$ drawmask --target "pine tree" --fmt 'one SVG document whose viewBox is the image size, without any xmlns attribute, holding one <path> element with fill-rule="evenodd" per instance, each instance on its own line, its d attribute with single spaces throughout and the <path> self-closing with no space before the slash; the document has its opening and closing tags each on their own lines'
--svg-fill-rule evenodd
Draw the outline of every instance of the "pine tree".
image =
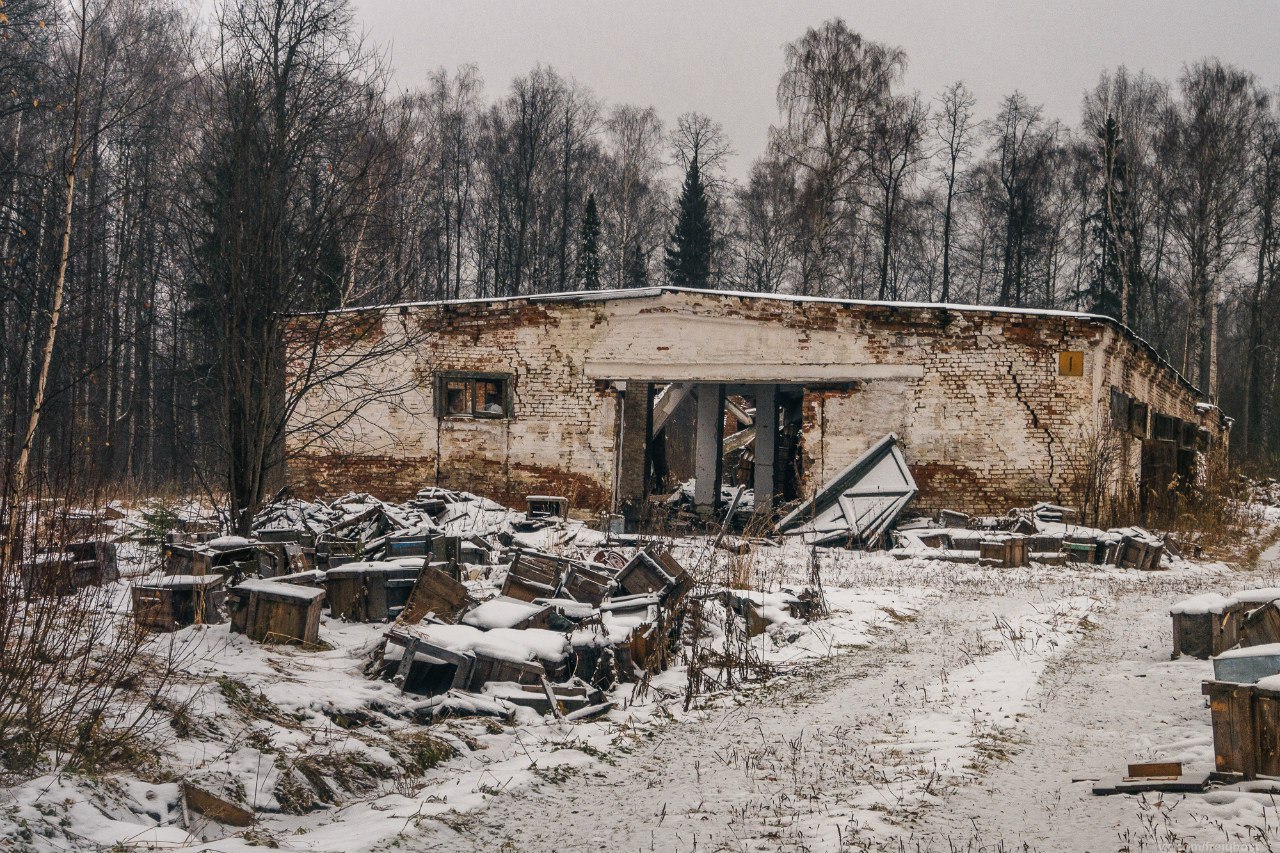
<svg viewBox="0 0 1280 853">
<path fill-rule="evenodd" d="M 600 267 L 599 246 L 601 227 L 596 201 L 593 193 L 588 196 L 581 225 L 576 274 L 576 279 L 579 289 L 588 290 L 595 290 L 600 288 Z"/>
<path fill-rule="evenodd" d="M 701 178 L 697 156 L 691 160 L 681 191 L 677 221 L 666 254 L 666 262 L 670 283 L 674 286 L 698 288 L 707 288 L 710 284 L 710 259 L 712 247 L 712 233 L 707 196 Z"/>
<path fill-rule="evenodd" d="M 1126 244 L 1128 217 L 1127 163 L 1120 149 L 1120 132 L 1114 117 L 1108 117 L 1104 125 L 1096 130 L 1102 169 L 1102 183 L 1097 207 L 1088 217 L 1095 245 L 1091 276 L 1087 288 L 1088 310 L 1127 322 L 1127 303 L 1129 296 Z"/>
<path fill-rule="evenodd" d="M 624 273 L 625 285 L 630 288 L 642 288 L 648 286 L 648 262 L 646 254 L 637 240 L 626 254 Z"/>
</svg>

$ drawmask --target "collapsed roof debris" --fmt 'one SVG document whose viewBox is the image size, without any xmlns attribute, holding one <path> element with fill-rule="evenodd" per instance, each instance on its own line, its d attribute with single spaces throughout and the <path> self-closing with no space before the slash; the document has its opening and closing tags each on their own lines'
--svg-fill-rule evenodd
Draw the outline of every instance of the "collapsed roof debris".
<svg viewBox="0 0 1280 853">
<path fill-rule="evenodd" d="M 804 501 L 779 522 L 778 529 L 782 532 L 812 536 L 815 544 L 847 543 L 874 547 L 879 545 L 884 535 L 918 490 L 895 434 L 888 434 L 819 490 L 812 499 Z"/>
</svg>

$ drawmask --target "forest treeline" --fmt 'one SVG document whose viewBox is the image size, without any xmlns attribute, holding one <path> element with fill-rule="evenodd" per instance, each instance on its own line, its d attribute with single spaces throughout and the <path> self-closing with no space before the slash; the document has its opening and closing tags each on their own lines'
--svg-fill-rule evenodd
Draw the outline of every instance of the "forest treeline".
<svg viewBox="0 0 1280 853">
<path fill-rule="evenodd" d="M 779 53 L 778 112 L 765 152 L 739 181 L 726 168 L 734 147 L 713 115 L 687 114 L 666 125 L 652 106 L 606 102 L 561 69 L 537 67 L 511 81 L 483 82 L 476 67 L 441 70 L 407 91 L 393 87 L 377 46 L 364 44 L 347 0 L 239 0 L 199 22 L 176 0 L 11 0 L 0 7 L 0 376 L 8 476 L 68 464 L 105 481 L 155 485 L 189 481 L 195 460 L 234 460 L 278 438 L 248 401 L 270 396 L 268 364 L 278 356 L 279 313 L 389 302 L 678 283 L 739 290 L 875 299 L 956 302 L 1089 310 L 1113 315 L 1134 329 L 1238 420 L 1231 440 L 1238 458 L 1266 465 L 1280 454 L 1277 293 L 1280 270 L 1280 103 L 1249 70 L 1192 56 L 1174 81 L 1123 68 L 1101 70 L 1075 125 L 1061 122 L 1016 90 L 985 116 L 965 83 L 920 93 L 906 86 L 907 54 L 831 20 L 800 34 Z"/>
</svg>

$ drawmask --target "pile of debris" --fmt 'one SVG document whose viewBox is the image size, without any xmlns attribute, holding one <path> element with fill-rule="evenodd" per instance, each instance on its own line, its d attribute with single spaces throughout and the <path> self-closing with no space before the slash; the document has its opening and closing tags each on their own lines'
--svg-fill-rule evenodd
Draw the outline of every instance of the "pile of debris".
<svg viewBox="0 0 1280 853">
<path fill-rule="evenodd" d="M 922 558 L 1014 568 L 1036 563 L 1045 564 L 1081 563 L 1150 571 L 1161 569 L 1163 554 L 1178 555 L 1178 542 L 1170 536 L 1158 536 L 1140 527 L 1113 528 L 1106 530 L 1075 524 L 1075 510 L 1041 502 L 1028 509 L 1013 509 L 1006 516 L 972 517 L 960 512 L 943 511 L 937 520 L 923 519 L 900 525 L 895 532 L 895 547 L 890 553 L 900 559 Z"/>
<path fill-rule="evenodd" d="M 1033 562 L 1052 564 L 1074 562 L 1111 565 L 1142 570 L 1158 570 L 1165 552 L 1178 556 L 1178 543 L 1169 536 L 1160 537 L 1137 526 L 1102 530 L 1077 524 L 1076 510 L 1041 502 L 1028 509 L 1015 509 L 1000 517 L 972 517 L 964 513 L 943 510 L 936 518 L 918 518 L 899 523 L 899 518 L 918 490 L 896 436 L 889 433 L 776 524 L 779 534 L 798 536 L 813 545 L 868 549 L 890 548 L 893 556 L 903 559 L 921 558 L 1019 568 Z"/>
<path fill-rule="evenodd" d="M 778 523 L 779 533 L 804 536 L 811 544 L 869 548 L 879 548 L 885 544 L 888 531 L 918 490 L 895 435 L 888 434 L 824 486 L 812 498 L 801 503 Z"/>
<path fill-rule="evenodd" d="M 691 577 L 670 552 L 653 544 L 627 553 L 603 547 L 607 538 L 569 520 L 567 501 L 555 496 L 530 496 L 526 513 L 516 512 L 468 493 L 426 488 L 405 504 L 389 504 L 365 495 L 348 495 L 327 505 L 284 498 L 264 509 L 254 521 L 254 538 L 174 533 L 164 548 L 164 577 L 137 581 L 132 588 L 135 621 L 153 631 L 171 631 L 188 625 L 230 622 L 230 630 L 259 642 L 322 648 L 321 614 L 349 622 L 390 623 L 370 673 L 424 699 L 414 713 L 436 716 L 465 709 L 509 716 L 518 705 L 579 720 L 612 708 L 602 692 L 621 682 L 635 682 L 666 668 L 679 641 L 684 602 L 694 586 Z M 756 627 L 772 623 L 761 607 L 787 608 L 788 602 L 756 602 L 734 595 L 724 603 Z M 535 545 L 556 544 L 579 539 L 578 556 L 566 556 Z M 807 612 L 808 602 L 796 597 L 791 613 Z"/>
<path fill-rule="evenodd" d="M 591 560 L 574 559 L 530 550 L 515 550 L 498 596 L 464 606 L 460 611 L 430 612 L 419 620 L 403 617 L 387 634 L 379 673 L 407 691 L 438 698 L 431 706 L 436 715 L 474 704 L 468 692 L 578 719 L 609 710 L 602 693 L 618 682 L 635 681 L 665 668 L 678 635 L 679 605 L 693 585 L 683 567 L 664 549 L 650 547 L 627 559 L 615 551 L 601 551 Z"/>
</svg>

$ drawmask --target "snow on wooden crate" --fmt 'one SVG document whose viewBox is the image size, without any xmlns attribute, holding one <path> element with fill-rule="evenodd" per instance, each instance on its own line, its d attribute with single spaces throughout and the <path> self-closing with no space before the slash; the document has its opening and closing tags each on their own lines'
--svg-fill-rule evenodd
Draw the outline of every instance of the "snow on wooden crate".
<svg viewBox="0 0 1280 853">
<path fill-rule="evenodd" d="M 194 624 L 217 624 L 224 621 L 221 611 L 225 601 L 224 576 L 215 575 L 178 575 L 136 582 L 130 587 L 134 621 L 140 626 L 152 630 L 166 632 Z"/>
<path fill-rule="evenodd" d="M 335 617 L 358 622 L 384 621 L 399 615 L 404 608 L 422 569 L 390 562 L 372 561 L 348 563 L 326 571 L 326 585 L 331 614 Z"/>
<path fill-rule="evenodd" d="M 461 620 L 463 624 L 485 630 L 508 629 L 546 628 L 548 617 L 552 610 L 548 605 L 531 603 L 500 595 L 478 605 L 467 613 Z"/>
<path fill-rule="evenodd" d="M 394 679 L 405 691 L 435 694 L 450 689 L 478 691 L 489 681 L 511 681 L 523 684 L 539 684 L 544 677 L 558 678 L 567 677 L 571 651 L 566 635 L 558 632 L 535 628 L 521 630 L 502 628 L 485 631 L 470 625 L 431 624 L 399 627 L 388 633 L 384 656 L 388 674 L 394 667 Z"/>
<path fill-rule="evenodd" d="M 245 634 L 255 641 L 269 643 L 296 643 L 311 646 L 318 644 L 320 613 L 325 594 L 323 589 L 269 580 L 252 579 L 241 583 L 228 592 L 232 632 Z"/>
<path fill-rule="evenodd" d="M 1254 616 L 1247 637 L 1241 635 L 1250 613 L 1280 599 L 1280 588 L 1264 588 L 1244 591 L 1228 596 L 1215 593 L 1205 593 L 1180 601 L 1170 608 L 1173 625 L 1173 658 L 1184 654 L 1202 659 L 1218 655 L 1242 643 L 1249 645 L 1280 641 L 1280 613 L 1263 612 Z"/>
</svg>

